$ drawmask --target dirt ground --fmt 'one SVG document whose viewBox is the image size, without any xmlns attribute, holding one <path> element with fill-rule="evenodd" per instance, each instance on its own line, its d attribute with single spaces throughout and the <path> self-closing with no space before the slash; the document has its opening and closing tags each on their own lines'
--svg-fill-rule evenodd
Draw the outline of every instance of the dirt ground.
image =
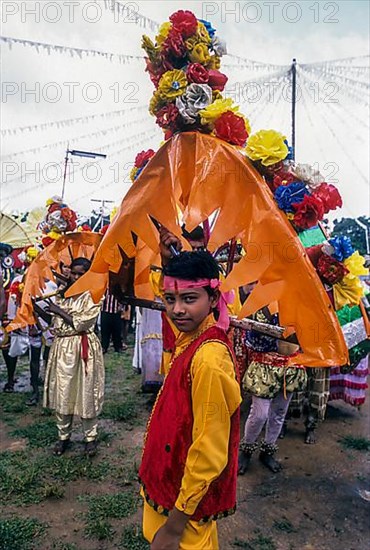
<svg viewBox="0 0 370 550">
<path fill-rule="evenodd" d="M 106 404 L 101 422 L 101 441 L 98 455 L 90 461 L 82 457 L 82 435 L 77 421 L 73 447 L 61 458 L 50 457 L 55 435 L 53 417 L 40 408 L 27 408 L 24 404 L 27 388 L 27 364 L 24 358 L 18 370 L 17 394 L 0 394 L 1 427 L 0 444 L 0 501 L 3 509 L 0 530 L 0 550 L 25 550 L 35 548 L 42 550 L 103 550 L 117 548 L 129 550 L 142 550 L 148 547 L 140 535 L 140 501 L 137 497 L 138 486 L 136 476 L 145 424 L 154 399 L 140 392 L 140 377 L 132 373 L 130 353 L 119 355 L 110 352 L 106 357 L 107 375 Z M 219 522 L 220 549 L 227 550 L 242 548 L 253 550 L 368 550 L 370 546 L 370 477 L 369 452 L 344 447 L 340 440 L 345 436 L 369 438 L 370 399 L 360 411 L 338 401 L 328 407 L 327 420 L 319 427 L 317 445 L 306 445 L 303 441 L 303 421 L 299 419 L 290 420 L 287 437 L 279 442 L 279 455 L 284 467 L 281 473 L 273 474 L 265 469 L 256 456 L 248 473 L 238 479 L 238 508 L 235 515 Z M 25 533 L 24 522 L 37 520 L 38 528 Z M 0 384 L 4 382 L 4 365 L 0 365 Z M 244 419 L 248 406 L 244 404 L 242 413 Z"/>
</svg>

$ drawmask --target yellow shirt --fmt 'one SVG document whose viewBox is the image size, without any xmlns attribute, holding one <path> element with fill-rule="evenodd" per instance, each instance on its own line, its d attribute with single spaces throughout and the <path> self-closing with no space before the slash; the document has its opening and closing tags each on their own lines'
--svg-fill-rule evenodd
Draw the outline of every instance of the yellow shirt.
<svg viewBox="0 0 370 550">
<path fill-rule="evenodd" d="M 228 349 L 224 344 L 214 341 L 210 341 L 203 344 L 194 355 L 190 368 L 192 382 L 193 424 L 193 442 L 189 450 L 179 495 L 175 505 L 180 510 L 190 515 L 194 513 L 197 506 L 206 493 L 212 481 L 219 477 L 227 464 L 230 429 L 230 418 L 241 403 L 240 386 L 236 379 L 233 362 Z M 203 331 L 214 324 L 213 316 L 209 315 L 203 322 L 196 333 L 180 333 L 176 343 L 176 356 L 185 348 Z"/>
<path fill-rule="evenodd" d="M 227 347 L 218 341 L 204 342 L 194 355 L 190 368 L 192 383 L 193 425 L 192 436 L 193 442 L 189 449 L 180 491 L 175 506 L 180 510 L 192 516 L 207 491 L 212 481 L 218 478 L 227 464 L 231 417 L 241 403 L 240 386 L 236 379 L 233 362 Z M 184 545 L 180 544 L 180 548 L 211 548 L 215 550 L 219 547 L 215 542 L 204 545 L 205 540 L 214 540 L 214 523 L 201 525 L 189 519 L 182 541 Z M 143 528 L 146 538 L 151 541 L 159 528 L 165 521 L 165 517 L 157 513 L 144 502 Z M 208 315 L 196 332 L 186 333 L 180 332 L 176 342 L 175 357 L 180 353 L 202 332 L 215 323 L 213 315 Z M 185 541 L 193 538 L 203 543 L 186 546 Z"/>
</svg>

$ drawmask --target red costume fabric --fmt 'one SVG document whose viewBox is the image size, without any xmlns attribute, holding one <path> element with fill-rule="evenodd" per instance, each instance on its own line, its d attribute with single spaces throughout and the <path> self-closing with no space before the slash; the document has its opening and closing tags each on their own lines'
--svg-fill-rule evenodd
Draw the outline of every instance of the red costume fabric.
<svg viewBox="0 0 370 550">
<path fill-rule="evenodd" d="M 224 331 L 215 325 L 206 330 L 197 338 L 174 360 L 160 392 L 148 423 L 146 440 L 139 475 L 147 502 L 158 512 L 167 515 L 174 507 L 179 494 L 186 461 L 189 449 L 192 443 L 192 434 L 193 420 L 191 390 L 192 384 L 190 371 L 192 360 L 197 350 L 208 341 L 218 341 L 226 345 L 232 357 L 234 357 L 229 341 Z M 231 416 L 231 424 L 227 465 L 218 478 L 211 483 L 207 492 L 200 502 L 194 514 L 190 519 L 203 522 L 227 516 L 235 511 L 237 467 L 239 436 L 239 409 Z"/>
</svg>

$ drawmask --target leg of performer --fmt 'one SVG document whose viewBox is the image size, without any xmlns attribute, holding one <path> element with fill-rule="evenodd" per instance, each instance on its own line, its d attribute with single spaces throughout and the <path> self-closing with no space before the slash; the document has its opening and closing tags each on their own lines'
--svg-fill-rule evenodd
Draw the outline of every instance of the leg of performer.
<svg viewBox="0 0 370 550">
<path fill-rule="evenodd" d="M 73 415 L 64 415 L 56 412 L 56 421 L 58 432 L 58 440 L 54 448 L 53 453 L 58 456 L 63 454 L 67 448 L 70 442 L 71 432 L 72 434 Z"/>
<path fill-rule="evenodd" d="M 14 387 L 15 381 L 14 376 L 16 368 L 17 362 L 17 357 L 11 357 L 9 354 L 9 348 L 4 348 L 6 349 L 2 349 L 2 353 L 7 370 L 7 382 L 3 389 L 4 392 L 11 393 L 14 391 Z"/>
<path fill-rule="evenodd" d="M 102 311 L 101 314 L 101 341 L 103 350 L 103 354 L 107 352 L 109 347 L 111 333 L 110 318 L 110 314 L 106 312 Z"/>
<path fill-rule="evenodd" d="M 31 346 L 30 347 L 30 352 L 31 356 L 30 361 L 30 372 L 31 378 L 32 394 L 30 399 L 25 403 L 30 406 L 36 406 L 39 400 L 39 391 L 38 384 L 40 368 L 41 347 Z"/>
<path fill-rule="evenodd" d="M 316 431 L 319 421 L 323 421 L 325 418 L 326 410 L 330 392 L 330 368 L 310 368 L 308 371 L 308 414 L 305 423 L 306 430 L 305 433 L 305 444 L 316 444 Z"/>
<path fill-rule="evenodd" d="M 257 440 L 268 418 L 271 401 L 270 399 L 260 398 L 253 395 L 251 408 L 245 424 L 244 435 L 240 443 L 239 460 L 239 464 L 238 471 L 239 475 L 243 475 L 248 469 L 253 452 L 258 448 Z"/>
<path fill-rule="evenodd" d="M 111 315 L 112 319 L 112 323 L 111 327 L 113 344 L 115 352 L 120 352 L 122 349 L 121 325 L 121 319 L 120 312 L 116 313 L 112 313 Z"/>
<path fill-rule="evenodd" d="M 279 392 L 277 396 L 272 399 L 266 426 L 265 439 L 261 445 L 260 461 L 273 472 L 278 472 L 281 468 L 281 464 L 275 460 L 274 456 L 278 449 L 276 442 L 282 429 L 289 406 L 290 401 L 292 397 L 292 393 L 288 393 L 286 398 L 284 397 L 283 392 Z"/>
<path fill-rule="evenodd" d="M 82 418 L 82 422 L 85 439 L 85 454 L 91 457 L 95 455 L 97 451 L 97 445 L 98 425 L 98 421 L 97 417 L 89 418 L 90 419 Z"/>
</svg>

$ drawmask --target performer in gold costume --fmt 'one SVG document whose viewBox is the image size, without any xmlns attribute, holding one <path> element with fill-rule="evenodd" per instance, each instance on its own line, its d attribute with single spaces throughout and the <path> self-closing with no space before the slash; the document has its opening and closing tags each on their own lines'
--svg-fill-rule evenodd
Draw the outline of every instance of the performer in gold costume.
<svg viewBox="0 0 370 550">
<path fill-rule="evenodd" d="M 102 408 L 104 395 L 104 366 L 102 350 L 100 342 L 94 331 L 95 324 L 101 308 L 101 303 L 94 304 L 89 291 L 71 298 L 57 297 L 55 304 L 50 301 L 48 310 L 50 314 L 54 316 L 53 327 L 55 338 L 51 348 L 45 380 L 44 406 L 56 411 L 58 434 L 59 438 L 54 448 L 54 454 L 61 456 L 69 445 L 74 414 L 81 417 L 86 444 L 85 451 L 88 456 L 93 456 L 97 449 L 97 430 L 98 426 L 97 417 Z M 74 282 L 89 269 L 91 262 L 85 258 L 76 258 L 71 262 L 70 285 Z"/>
</svg>

